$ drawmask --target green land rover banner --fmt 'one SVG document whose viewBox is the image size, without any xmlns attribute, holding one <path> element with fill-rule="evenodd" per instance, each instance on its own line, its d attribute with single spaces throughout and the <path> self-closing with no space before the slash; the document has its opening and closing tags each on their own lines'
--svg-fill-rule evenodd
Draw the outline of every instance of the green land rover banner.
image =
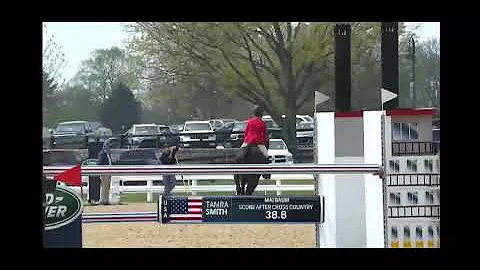
<svg viewBox="0 0 480 270">
<path fill-rule="evenodd" d="M 67 187 L 56 186 L 54 193 L 45 193 L 45 196 L 43 204 L 44 210 L 44 224 L 45 230 L 51 230 L 59 228 L 64 226 L 72 222 L 78 218 L 82 214 L 83 210 L 83 206 L 82 201 L 79 195 L 72 190 Z"/>
</svg>

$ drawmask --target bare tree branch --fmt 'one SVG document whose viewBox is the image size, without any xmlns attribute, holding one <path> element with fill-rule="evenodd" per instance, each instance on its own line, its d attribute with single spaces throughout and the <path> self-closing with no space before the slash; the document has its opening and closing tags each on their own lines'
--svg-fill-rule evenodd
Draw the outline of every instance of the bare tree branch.
<svg viewBox="0 0 480 270">
<path fill-rule="evenodd" d="M 266 99 L 270 99 L 270 95 L 269 90 L 265 85 L 254 61 L 252 55 L 252 51 L 248 43 L 248 41 L 246 37 L 242 34 L 241 34 L 246 46 L 247 46 L 247 49 L 249 61 L 254 72 L 257 80 L 261 86 L 263 90 L 264 96 L 265 94 Z"/>
<path fill-rule="evenodd" d="M 235 91 L 235 95 L 236 94 L 240 97 L 252 103 L 253 104 L 257 104 L 259 99 L 257 98 L 255 98 L 255 96 L 254 92 L 251 92 L 249 88 L 245 87 L 240 85 L 239 87 L 240 89 L 238 90 L 244 90 L 242 91 Z"/>
<path fill-rule="evenodd" d="M 251 34 L 248 34 L 246 35 L 249 40 L 255 47 L 258 50 L 264 55 L 271 67 L 271 71 L 270 72 L 276 77 L 278 77 L 278 72 L 277 72 L 274 70 L 275 66 L 271 58 L 267 52 L 256 42 L 255 41 Z M 246 32 L 242 27 L 238 25 L 244 32 Z M 256 34 L 258 34 L 257 32 Z"/>
<path fill-rule="evenodd" d="M 253 104 L 256 104 L 262 106 L 267 110 L 272 112 L 277 113 L 276 106 L 273 105 L 271 100 L 270 99 L 266 99 L 257 94 L 257 92 L 244 85 L 240 83 L 238 87 L 240 88 L 238 89 L 243 91 L 236 91 L 236 92 L 240 97 L 245 98 L 245 99 Z"/>
<path fill-rule="evenodd" d="M 278 72 L 273 69 L 275 69 L 275 65 L 272 60 L 268 53 L 264 49 L 264 48 L 257 43 L 252 35 L 259 35 L 258 31 L 256 31 L 253 33 L 247 33 L 247 32 L 240 24 L 236 24 L 239 29 L 241 29 L 242 32 L 246 33 L 246 36 L 249 40 L 254 46 L 257 50 L 261 52 L 262 54 L 266 59 L 270 65 L 270 66 L 269 70 L 271 74 L 278 78 Z"/>
<path fill-rule="evenodd" d="M 270 67 L 258 61 L 253 60 L 257 66 L 261 67 L 272 75 L 277 81 L 279 80 L 278 73 L 274 68 L 276 67 L 266 51 L 260 46 L 256 43 L 249 33 L 247 33 L 245 29 L 238 24 L 235 25 L 240 29 L 242 36 L 247 38 L 255 47 L 258 50 L 265 56 L 270 65 Z M 247 51 L 251 50 L 251 49 L 243 46 L 243 44 L 236 42 L 234 38 L 228 33 L 224 34 L 233 42 L 234 42 Z M 235 52 L 231 52 L 233 56 L 234 55 L 237 56 L 245 60 L 251 60 L 247 58 L 247 57 L 239 53 Z"/>
<path fill-rule="evenodd" d="M 307 101 L 312 99 L 313 91 L 311 94 L 306 96 L 302 99 L 299 100 L 301 101 L 297 101 L 296 106 L 297 109 L 300 109 Z"/>
<path fill-rule="evenodd" d="M 241 79 L 243 81 L 249 85 L 252 89 L 256 89 L 256 88 L 248 79 L 244 74 L 240 72 L 232 62 L 230 58 L 226 56 L 226 52 L 223 50 L 222 49 L 222 53 L 227 62 L 230 66 Z"/>
<path fill-rule="evenodd" d="M 279 61 L 284 61 L 280 58 L 281 54 L 281 51 L 279 45 L 276 41 L 272 34 L 266 29 L 261 26 L 259 26 L 260 32 L 259 30 L 259 34 L 265 38 L 267 42 L 270 46 L 272 50 L 273 50 L 277 53 L 277 57 L 279 57 Z"/>
<path fill-rule="evenodd" d="M 287 22 L 287 41 L 289 48 L 290 51 L 293 46 L 292 41 L 292 29 L 291 22 Z"/>
<path fill-rule="evenodd" d="M 294 42 L 297 38 L 298 34 L 300 31 L 302 23 L 300 22 L 295 26 L 294 33 L 294 38 L 293 36 Z"/>
<path fill-rule="evenodd" d="M 278 42 L 277 41 L 279 49 L 283 49 L 285 46 L 284 42 L 284 38 L 278 22 L 274 22 L 273 25 Z"/>
<path fill-rule="evenodd" d="M 299 72 L 301 72 L 300 73 L 296 75 L 296 83 L 295 90 L 297 91 L 301 91 L 303 88 L 306 82 L 310 76 L 313 72 L 313 68 L 315 64 L 314 62 L 310 62 L 302 67 Z"/>
</svg>

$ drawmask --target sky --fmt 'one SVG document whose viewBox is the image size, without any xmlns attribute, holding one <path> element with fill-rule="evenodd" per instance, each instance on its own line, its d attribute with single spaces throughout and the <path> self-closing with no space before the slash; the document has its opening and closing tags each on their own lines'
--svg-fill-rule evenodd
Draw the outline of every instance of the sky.
<svg viewBox="0 0 480 270">
<path fill-rule="evenodd" d="M 53 36 L 54 41 L 60 46 L 65 54 L 66 63 L 61 73 L 62 77 L 68 81 L 75 75 L 82 61 L 88 59 L 91 53 L 96 49 L 102 49 L 109 48 L 113 46 L 117 46 L 122 47 L 124 42 L 128 39 L 129 34 L 123 31 L 122 23 L 112 22 L 45 22 L 48 36 Z M 407 28 L 416 25 L 421 25 L 417 33 L 420 40 L 425 40 L 432 37 L 436 37 L 440 39 L 440 22 L 407 22 Z"/>
</svg>

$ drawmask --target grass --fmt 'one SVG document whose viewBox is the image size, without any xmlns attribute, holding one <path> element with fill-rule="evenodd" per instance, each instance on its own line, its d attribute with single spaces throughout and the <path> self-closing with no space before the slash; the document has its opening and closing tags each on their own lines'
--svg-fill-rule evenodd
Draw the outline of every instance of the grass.
<svg viewBox="0 0 480 270">
<path fill-rule="evenodd" d="M 121 195 L 121 203 L 145 203 L 147 199 L 147 195 L 142 193 L 129 193 Z M 281 196 L 314 196 L 314 191 L 284 191 Z M 197 192 L 197 196 L 230 196 L 235 195 L 234 192 Z M 152 193 L 152 202 L 155 203 L 158 201 L 159 193 Z M 271 196 L 277 195 L 275 191 L 268 191 L 266 195 Z M 256 191 L 254 195 L 262 196 L 266 194 L 264 192 Z M 175 193 L 175 195 L 186 196 L 191 195 L 190 193 Z"/>
<path fill-rule="evenodd" d="M 147 193 L 123 193 L 120 198 L 121 203 L 145 203 L 147 200 Z M 210 181 L 206 180 L 198 181 L 198 185 L 234 185 L 233 179 L 231 180 L 214 180 Z M 281 196 L 309 196 L 314 195 L 314 191 L 283 191 Z M 306 179 L 301 180 L 282 180 L 282 184 L 301 184 L 303 185 L 314 184 L 314 180 Z M 210 196 L 235 195 L 235 192 L 197 192 L 197 196 Z M 258 185 L 274 185 L 276 180 L 267 180 L 261 179 Z M 256 191 L 254 195 L 260 195 L 258 196 L 269 195 L 276 195 L 276 191 L 267 191 L 266 195 L 265 192 Z M 159 193 L 152 193 L 152 200 L 155 204 L 158 200 Z M 180 193 L 175 193 L 175 195 L 180 195 L 187 196 L 192 194 L 189 192 L 182 192 Z M 183 188 L 183 184 L 179 180 L 177 183 L 177 187 Z M 86 195 L 84 198 L 86 203 Z"/>
<path fill-rule="evenodd" d="M 147 199 L 147 195 L 142 193 L 128 193 L 126 194 L 122 194 L 121 197 L 121 202 L 124 203 L 145 203 Z M 214 192 L 216 193 L 210 192 L 211 193 L 205 192 L 197 192 L 197 196 L 209 196 L 234 195 L 234 193 L 232 192 Z M 158 202 L 159 193 L 152 193 L 152 202 L 154 203 Z M 189 196 L 192 194 L 190 193 L 180 192 L 182 193 L 175 193 L 175 195 L 180 196 Z"/>
<path fill-rule="evenodd" d="M 147 193 L 125 193 L 120 195 L 120 199 L 121 203 L 145 203 L 147 200 Z M 198 185 L 234 185 L 233 179 L 231 180 L 214 180 L 210 181 L 206 180 L 198 181 Z M 283 191 L 281 196 L 309 196 L 314 195 L 314 191 Z M 235 195 L 235 192 L 197 192 L 197 196 L 210 196 Z M 310 184 L 314 184 L 313 180 L 306 179 L 302 180 L 282 180 L 282 184 L 300 184 L 305 185 Z M 258 185 L 274 185 L 276 180 L 267 180 L 261 179 Z M 266 195 L 265 192 L 256 191 L 254 195 L 260 195 L 258 196 L 269 195 L 276 195 L 276 191 L 267 191 Z M 155 204 L 158 200 L 159 193 L 152 193 L 152 200 Z M 189 192 L 182 192 L 180 193 L 175 193 L 175 195 L 180 195 L 187 196 L 192 194 Z M 84 205 L 88 205 L 86 195 L 85 193 L 83 197 L 84 201 Z M 178 187 L 183 188 L 183 185 L 180 180 L 177 184 Z"/>
<path fill-rule="evenodd" d="M 207 180 L 197 181 L 198 185 L 203 185 L 201 186 L 208 185 L 231 185 L 234 183 L 233 179 L 231 180 Z M 304 179 L 300 179 L 298 180 L 282 180 L 282 185 L 285 184 L 314 184 L 314 180 Z M 277 182 L 274 180 L 268 180 L 260 179 L 259 185 L 273 185 Z"/>
<path fill-rule="evenodd" d="M 120 197 L 120 201 L 123 203 L 131 203 L 146 202 L 147 198 L 147 195 L 142 193 L 128 193 L 124 194 L 121 194 Z"/>
</svg>

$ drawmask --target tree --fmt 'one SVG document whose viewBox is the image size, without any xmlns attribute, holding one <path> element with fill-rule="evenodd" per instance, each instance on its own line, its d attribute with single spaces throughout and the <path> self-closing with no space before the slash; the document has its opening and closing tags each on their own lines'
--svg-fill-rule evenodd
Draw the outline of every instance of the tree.
<svg viewBox="0 0 480 270">
<path fill-rule="evenodd" d="M 65 55 L 62 49 L 62 47 L 55 42 L 54 37 L 48 34 L 47 27 L 48 26 L 44 25 L 43 38 L 42 58 L 43 74 L 48 76 L 47 79 L 52 80 L 59 86 L 63 83 L 60 78 L 60 73 L 66 64 Z"/>
<path fill-rule="evenodd" d="M 440 107 L 440 45 L 438 39 L 433 38 L 420 43 L 420 44 L 417 50 L 416 60 L 416 80 L 417 102 L 422 107 Z"/>
<path fill-rule="evenodd" d="M 53 109 L 55 109 L 56 106 L 55 91 L 58 87 L 58 84 L 54 82 L 54 78 L 51 77 L 47 72 L 43 71 L 42 74 L 42 104 L 43 112 L 45 113 Z"/>
<path fill-rule="evenodd" d="M 103 124 L 108 127 L 114 132 L 123 132 L 134 124 L 140 119 L 141 105 L 135 98 L 131 90 L 125 85 L 120 83 L 113 86 L 113 90 L 107 99 L 103 103 L 99 115 Z"/>
<path fill-rule="evenodd" d="M 46 25 L 44 25 L 44 33 L 43 31 L 44 41 L 42 51 L 42 104 L 43 114 L 52 113 L 56 108 L 56 99 L 55 97 L 56 91 L 60 89 L 63 83 L 60 76 L 60 73 L 66 63 L 64 53 L 61 47 L 55 42 L 53 37 L 48 34 Z"/>
<path fill-rule="evenodd" d="M 142 61 L 134 56 L 128 54 L 123 50 L 117 47 L 113 47 L 108 49 L 98 49 L 93 52 L 91 58 L 82 62 L 79 72 L 75 75 L 74 80 L 76 84 L 79 84 L 95 93 L 95 99 L 102 103 L 112 91 L 114 85 L 120 83 L 132 89 L 138 89 L 140 85 L 139 75 L 142 71 L 143 67 Z"/>
<path fill-rule="evenodd" d="M 51 110 L 44 113 L 44 121 L 47 126 L 54 126 L 60 122 L 76 120 L 81 120 L 98 121 L 98 116 L 99 104 L 95 102 L 93 93 L 79 85 L 69 85 L 62 87 L 64 88 L 55 92 L 55 106 L 54 110 Z"/>
<path fill-rule="evenodd" d="M 409 48 L 408 39 L 412 36 L 416 39 L 415 54 L 415 77 L 416 107 L 440 107 L 440 47 L 438 39 L 434 38 L 420 42 L 418 37 L 415 33 L 411 33 L 402 39 L 399 46 L 400 54 L 399 58 L 400 78 L 400 103 L 402 107 L 411 107 L 413 103 L 410 92 L 410 84 L 412 73 L 412 60 Z"/>
<path fill-rule="evenodd" d="M 133 49 L 153 59 L 162 59 L 162 69 L 165 73 L 185 76 L 198 74 L 200 69 L 215 75 L 227 90 L 252 103 L 264 106 L 266 110 L 278 123 L 282 123 L 281 115 L 286 114 L 286 120 L 282 127 L 288 148 L 295 153 L 296 141 L 295 114 L 305 103 L 313 98 L 313 91 L 324 88 L 331 80 L 333 61 L 333 32 L 334 24 L 328 23 L 137 23 L 132 25 L 132 29 L 140 34 L 132 41 Z M 352 28 L 352 35 L 357 36 L 355 45 L 361 48 L 369 46 L 363 44 L 371 42 L 372 38 L 368 30 L 379 25 L 353 23 Z M 358 54 L 352 54 L 352 59 L 356 59 Z"/>
</svg>

